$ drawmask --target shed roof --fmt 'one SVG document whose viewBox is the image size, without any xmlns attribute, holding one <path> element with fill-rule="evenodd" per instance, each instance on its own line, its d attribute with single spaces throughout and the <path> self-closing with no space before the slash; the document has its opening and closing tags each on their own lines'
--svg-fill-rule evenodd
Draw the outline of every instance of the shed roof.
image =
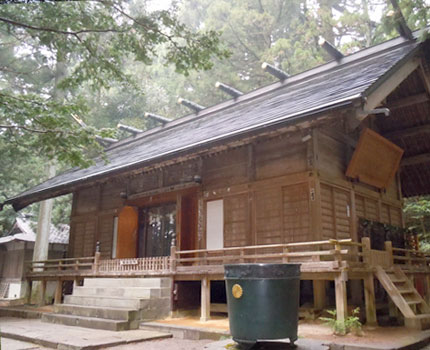
<svg viewBox="0 0 430 350">
<path fill-rule="evenodd" d="M 419 44 L 400 37 L 350 55 L 338 61 L 333 61 L 289 78 L 283 82 L 278 82 L 243 95 L 235 100 L 231 100 L 205 109 L 198 114 L 180 118 L 168 123 L 164 126 L 152 129 L 122 141 L 106 149 L 108 163 L 101 159 L 96 159 L 96 164 L 86 169 L 74 168 L 7 200 L 4 204 L 12 204 L 18 210 L 36 201 L 69 193 L 72 186 L 83 185 L 110 175 L 138 168 L 195 151 L 202 147 L 209 147 L 273 127 L 295 123 L 329 110 L 351 106 L 356 101 L 361 103 L 374 87 L 393 73 L 416 52 Z"/>
<path fill-rule="evenodd" d="M 36 238 L 36 235 L 31 225 L 37 225 L 37 224 L 23 218 L 18 217 L 9 235 L 4 237 L 0 237 L 0 245 L 13 241 L 35 242 Z M 69 238 L 69 226 L 64 224 L 58 226 L 58 228 L 51 224 L 49 238 L 49 243 L 58 244 L 68 244 Z"/>
</svg>

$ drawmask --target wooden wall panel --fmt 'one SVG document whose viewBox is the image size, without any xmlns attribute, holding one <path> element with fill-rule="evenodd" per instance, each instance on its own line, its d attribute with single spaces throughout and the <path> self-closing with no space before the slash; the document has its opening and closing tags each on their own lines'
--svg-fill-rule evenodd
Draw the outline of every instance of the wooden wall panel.
<svg viewBox="0 0 430 350">
<path fill-rule="evenodd" d="M 349 191 L 339 190 L 341 189 L 334 188 L 333 190 L 335 211 L 336 225 L 336 239 L 347 239 L 351 238 L 351 214 L 350 195 Z"/>
<path fill-rule="evenodd" d="M 129 180 L 128 184 L 129 188 L 129 194 L 134 194 L 151 190 L 155 189 L 159 187 L 160 179 L 163 175 L 160 170 L 149 173 L 146 173 L 137 175 Z"/>
<path fill-rule="evenodd" d="M 285 186 L 282 189 L 283 215 L 284 243 L 292 242 L 308 241 L 312 240 L 310 229 L 310 216 L 309 193 L 309 188 L 308 183 Z"/>
<path fill-rule="evenodd" d="M 380 215 L 381 219 L 381 222 L 385 224 L 390 224 L 389 206 L 386 204 L 382 203 L 381 206 L 381 211 Z"/>
<path fill-rule="evenodd" d="M 394 226 L 397 226 L 402 227 L 402 216 L 401 209 L 390 206 L 389 210 L 390 216 L 390 224 Z"/>
<path fill-rule="evenodd" d="M 345 175 L 344 175 L 346 168 L 346 152 L 347 148 L 344 144 L 329 137 L 320 132 L 318 140 L 318 148 L 319 158 L 318 162 L 320 170 L 325 174 L 337 178 L 345 179 Z"/>
<path fill-rule="evenodd" d="M 268 244 L 283 243 L 282 230 L 282 212 L 283 210 L 282 193 L 278 188 L 268 190 L 255 192 L 254 196 L 256 209 L 255 211 L 256 221 L 256 230 L 257 244 L 261 245 Z"/>
<path fill-rule="evenodd" d="M 345 190 L 330 186 L 326 184 L 321 184 L 322 226 L 322 235 L 323 239 L 328 239 L 332 238 L 339 239 L 347 239 L 351 238 L 352 234 L 350 192 Z"/>
<path fill-rule="evenodd" d="M 122 207 L 124 200 L 121 198 L 120 193 L 126 191 L 126 187 L 124 183 L 116 182 L 108 183 L 104 184 L 101 188 L 101 201 L 100 206 L 101 206 L 100 210 L 114 209 Z"/>
<path fill-rule="evenodd" d="M 364 197 L 361 196 L 357 194 L 355 194 L 356 215 L 359 218 L 366 218 L 365 209 L 365 204 Z"/>
<path fill-rule="evenodd" d="M 334 206 L 333 193 L 332 188 L 326 185 L 321 184 L 321 211 L 322 219 L 321 217 L 322 225 L 322 238 L 327 239 L 336 238 L 335 222 L 334 213 Z"/>
<path fill-rule="evenodd" d="M 370 198 L 366 198 L 364 199 L 365 209 L 365 218 L 369 220 L 375 221 L 379 221 L 379 217 L 378 202 L 376 199 Z"/>
<path fill-rule="evenodd" d="M 94 212 L 98 210 L 99 200 L 99 187 L 92 187 L 83 189 L 76 193 L 77 198 L 76 201 L 76 214 L 85 214 L 89 213 Z"/>
<path fill-rule="evenodd" d="M 84 221 L 75 221 L 72 226 L 71 231 L 72 244 L 69 248 L 69 256 L 74 257 L 87 257 L 94 256 L 95 252 L 96 223 L 96 217 L 92 217 Z"/>
<path fill-rule="evenodd" d="M 98 228 L 99 226 L 98 239 L 100 242 L 100 250 L 102 258 L 107 259 L 113 258 L 112 257 L 113 231 L 114 227 L 114 215 L 104 215 L 99 217 L 99 221 Z"/>
<path fill-rule="evenodd" d="M 244 183 L 248 181 L 247 169 L 248 161 L 248 152 L 246 147 L 241 147 L 212 157 L 203 159 L 202 176 L 203 186 L 206 188 L 222 188 L 230 185 Z"/>
<path fill-rule="evenodd" d="M 200 175 L 200 171 L 198 161 L 192 162 L 187 162 L 174 165 L 167 167 L 163 169 L 163 186 L 167 186 L 176 185 L 180 183 L 188 182 L 193 181 L 193 177 L 196 175 Z"/>
<path fill-rule="evenodd" d="M 295 137 L 285 138 L 277 138 L 256 144 L 255 149 L 256 178 L 261 179 L 284 175 L 304 171 L 307 169 L 306 153 L 306 144 L 302 142 L 301 135 L 296 135 Z"/>
<path fill-rule="evenodd" d="M 241 194 L 239 195 L 231 196 L 224 198 L 224 247 L 230 247 L 250 245 L 251 243 L 251 238 L 249 226 L 248 194 Z"/>
</svg>

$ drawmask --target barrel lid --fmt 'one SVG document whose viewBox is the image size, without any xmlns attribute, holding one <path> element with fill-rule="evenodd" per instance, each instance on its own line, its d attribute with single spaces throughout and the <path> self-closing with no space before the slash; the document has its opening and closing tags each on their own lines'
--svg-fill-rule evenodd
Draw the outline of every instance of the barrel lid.
<svg viewBox="0 0 430 350">
<path fill-rule="evenodd" d="M 265 263 L 255 264 L 230 264 L 224 265 L 225 275 L 226 278 L 265 278 L 269 279 L 274 278 L 283 278 L 300 277 L 300 264 L 285 264 Z"/>
</svg>

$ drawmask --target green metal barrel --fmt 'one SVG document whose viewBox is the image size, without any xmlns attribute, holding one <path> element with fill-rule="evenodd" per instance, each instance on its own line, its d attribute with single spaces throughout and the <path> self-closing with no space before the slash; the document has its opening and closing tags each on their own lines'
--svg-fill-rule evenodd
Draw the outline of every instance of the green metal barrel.
<svg viewBox="0 0 430 350">
<path fill-rule="evenodd" d="M 300 286 L 300 264 L 234 264 L 224 266 L 225 274 L 230 330 L 233 340 L 239 343 L 246 344 L 256 343 L 258 341 L 290 338 L 290 343 L 294 343 L 297 339 Z"/>
</svg>

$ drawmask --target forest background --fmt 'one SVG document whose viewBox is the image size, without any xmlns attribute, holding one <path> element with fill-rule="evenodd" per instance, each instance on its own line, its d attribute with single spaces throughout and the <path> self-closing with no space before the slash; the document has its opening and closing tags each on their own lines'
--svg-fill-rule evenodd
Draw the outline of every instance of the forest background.
<svg viewBox="0 0 430 350">
<path fill-rule="evenodd" d="M 179 96 L 209 107 L 228 98 L 214 86 L 218 80 L 246 92 L 273 82 L 274 78 L 262 71 L 261 64 L 266 61 L 293 75 L 330 60 L 317 43 L 321 35 L 345 54 L 385 41 L 398 35 L 394 16 L 387 15 L 393 10 L 390 0 L 185 0 L 172 1 L 128 0 L 99 0 L 76 2 L 2 1 L 0 12 L 0 202 L 44 180 L 54 163 L 57 173 L 71 166 L 89 166 L 93 155 L 102 154 L 102 149 L 94 136 L 122 138 L 128 135 L 115 127 L 119 123 L 146 130 L 157 122 L 143 117 L 146 111 L 175 119 L 189 112 L 176 102 Z M 407 199 L 405 209 L 408 226 L 420 233 L 424 247 L 430 247 L 430 197 Z M 415 30 L 430 26 L 430 0 L 397 0 L 410 29 Z M 70 195 L 55 199 L 53 214 L 53 224 L 68 223 L 70 211 Z M 8 233 L 17 214 L 9 206 L 0 211 L 0 236 Z M 37 220 L 38 203 L 23 209 L 21 213 Z M 73 116 L 85 121 L 85 128 L 74 121 Z"/>
</svg>

